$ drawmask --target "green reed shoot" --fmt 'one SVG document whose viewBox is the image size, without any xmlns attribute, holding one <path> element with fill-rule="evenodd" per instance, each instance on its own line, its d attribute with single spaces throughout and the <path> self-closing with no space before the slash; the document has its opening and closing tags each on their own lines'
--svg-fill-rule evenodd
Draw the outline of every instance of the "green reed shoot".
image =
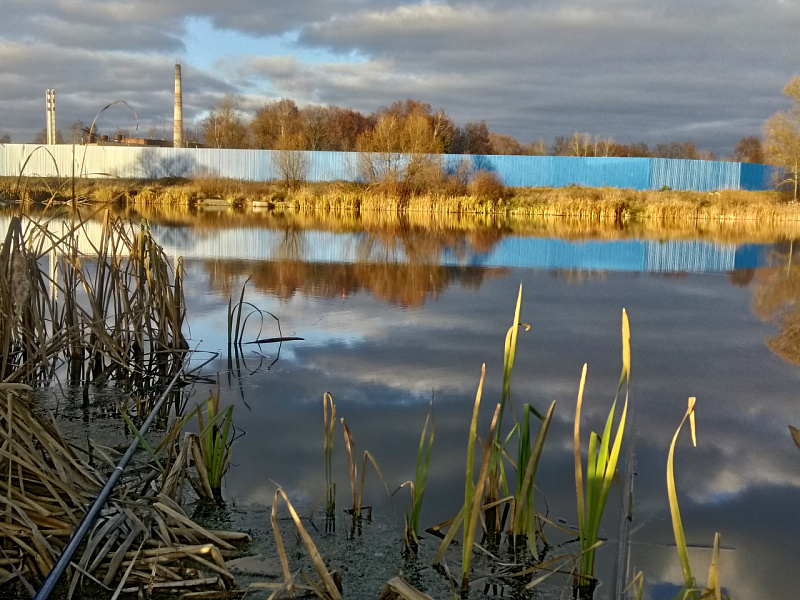
<svg viewBox="0 0 800 600">
<path fill-rule="evenodd" d="M 476 482 L 474 478 L 475 444 L 477 437 L 477 423 L 485 376 L 485 363 L 482 370 L 472 415 L 468 444 L 465 491 L 465 500 L 461 512 L 463 516 L 462 569 L 461 589 L 466 590 L 469 583 L 469 572 L 477 525 L 484 497 L 484 490 L 493 453 L 493 441 L 502 405 L 497 404 L 484 447 L 480 470 Z M 443 547 L 450 542 L 447 538 L 442 543 Z M 452 527 L 457 529 L 458 516 Z"/>
<path fill-rule="evenodd" d="M 199 433 L 191 439 L 191 449 L 202 485 L 194 487 L 199 494 L 211 500 L 222 501 L 221 488 L 222 480 L 230 465 L 234 426 L 232 422 L 233 404 L 220 410 L 219 401 L 219 391 L 210 393 L 205 403 L 199 403 L 179 420 L 174 422 L 167 437 L 162 441 L 157 450 L 170 446 L 176 439 L 180 431 L 193 417 L 197 417 Z M 205 404 L 205 417 L 202 411 Z"/>
<path fill-rule="evenodd" d="M 197 415 L 199 427 L 199 441 L 206 471 L 215 499 L 221 500 L 221 487 L 222 479 L 230 464 L 231 448 L 232 440 L 229 440 L 232 424 L 233 404 L 220 411 L 218 393 L 211 393 L 206 402 L 206 415 L 204 419 L 202 410 L 197 409 Z"/>
<path fill-rule="evenodd" d="M 644 586 L 644 573 L 638 570 L 635 574 L 633 579 L 628 585 L 623 592 L 623 593 L 631 591 L 633 595 L 633 600 L 643 600 Z"/>
<path fill-rule="evenodd" d="M 335 510 L 335 483 L 333 482 L 332 471 L 333 436 L 336 414 L 336 407 L 330 393 L 326 392 L 323 397 L 324 419 L 324 426 L 325 430 L 324 441 L 325 476 L 326 480 L 326 513 L 328 517 L 332 517 Z"/>
<path fill-rule="evenodd" d="M 411 502 L 410 507 L 406 505 L 405 518 L 405 530 L 404 541 L 407 548 L 413 552 L 418 545 L 419 519 L 428 473 L 435 428 L 433 413 L 433 401 L 431 401 L 422 432 L 418 449 L 414 481 L 407 481 L 401 487 L 406 485 L 410 486 Z"/>
<path fill-rule="evenodd" d="M 722 600 L 721 584 L 721 580 L 719 572 L 720 534 L 716 531 L 713 545 L 711 565 L 709 569 L 708 584 L 707 589 L 703 592 L 703 597 L 708 598 L 712 598 L 715 600 Z"/>
<path fill-rule="evenodd" d="M 713 547 L 711 564 L 709 569 L 708 584 L 707 588 L 699 593 L 696 581 L 692 573 L 690 565 L 687 545 L 678 503 L 674 474 L 674 452 L 677 439 L 686 420 L 689 419 L 693 447 L 697 445 L 696 440 L 695 408 L 696 397 L 689 397 L 686 412 L 673 437 L 670 447 L 667 464 L 667 486 L 671 517 L 679 560 L 681 565 L 684 582 L 682 593 L 682 598 L 694 600 L 710 598 L 721 600 L 722 596 L 719 569 L 720 534 L 716 532 Z"/>
<path fill-rule="evenodd" d="M 244 305 L 244 298 L 246 286 L 250 278 L 248 278 L 243 285 L 238 303 L 232 306 L 232 299 L 229 298 L 227 321 L 228 333 L 228 342 L 229 354 L 232 346 L 239 346 L 242 342 L 243 329 L 242 320 L 242 313 Z"/>
<path fill-rule="evenodd" d="M 694 410 L 696 397 L 689 397 L 687 410 L 673 437 L 668 456 L 667 467 L 667 486 L 671 517 L 678 555 L 680 561 L 686 590 L 692 590 L 696 589 L 696 583 L 691 571 L 687 547 L 678 502 L 674 476 L 674 449 L 679 434 L 687 418 L 690 420 L 690 426 L 693 445 L 696 447 L 696 431 Z"/>
<path fill-rule="evenodd" d="M 526 331 L 530 329 L 529 325 L 520 322 L 520 316 L 522 296 L 522 284 L 520 284 L 513 321 L 506 335 L 504 351 L 503 379 L 501 401 L 501 408 L 499 416 L 499 423 L 502 423 L 503 412 L 507 403 L 510 402 L 511 390 L 511 376 L 515 358 L 519 326 L 524 327 Z M 496 442 L 499 441 L 500 430 L 498 429 L 496 433 Z"/>
<path fill-rule="evenodd" d="M 491 444 L 487 442 L 484 446 L 481 473 L 476 483 L 474 478 L 475 444 L 477 437 L 477 425 L 485 374 L 485 363 L 482 370 L 471 419 L 468 442 L 464 503 L 461 507 L 456 517 L 450 521 L 448 529 L 432 561 L 433 566 L 440 562 L 458 530 L 463 525 L 462 574 L 462 586 L 467 584 L 472 544 L 474 540 L 476 527 L 491 453 Z M 492 439 L 500 408 L 498 403 L 494 416 L 488 440 Z M 446 523 L 436 527 L 443 527 Z"/>
<path fill-rule="evenodd" d="M 544 443 L 555 407 L 555 401 L 553 401 L 541 424 L 536 438 L 531 447 L 529 422 L 533 411 L 530 405 L 524 404 L 524 414 L 518 447 L 517 480 L 517 486 L 515 496 L 515 511 L 512 532 L 515 538 L 519 536 L 526 536 L 529 549 L 533 557 L 538 558 L 538 552 L 536 546 L 536 515 L 534 507 L 535 476 Z"/>
<path fill-rule="evenodd" d="M 486 504 L 496 506 L 499 501 L 501 486 L 508 497 L 508 487 L 503 470 L 502 458 L 504 445 L 500 440 L 502 420 L 505 408 L 511 401 L 511 378 L 515 357 L 519 327 L 523 327 L 529 331 L 530 326 L 520 322 L 520 316 L 522 297 L 522 285 L 520 285 L 512 324 L 506 335 L 504 349 L 503 379 L 498 424 L 492 439 L 493 445 L 486 486 Z M 502 525 L 496 508 L 492 508 L 487 511 L 487 527 L 489 534 L 499 533 Z"/>
<path fill-rule="evenodd" d="M 582 556 L 577 581 L 579 587 L 589 584 L 593 580 L 595 551 L 588 549 L 596 544 L 600 523 L 612 482 L 617 471 L 617 466 L 626 423 L 630 381 L 630 330 L 626 310 L 622 311 L 622 370 L 617 392 L 608 416 L 602 436 L 598 436 L 595 432 L 590 433 L 584 490 L 584 479 L 581 455 L 580 420 L 587 369 L 587 364 L 583 367 L 577 400 L 574 430 L 574 452 L 576 491 L 581 549 L 586 551 Z M 617 402 L 624 383 L 626 387 L 624 406 L 612 444 L 612 429 Z"/>
</svg>

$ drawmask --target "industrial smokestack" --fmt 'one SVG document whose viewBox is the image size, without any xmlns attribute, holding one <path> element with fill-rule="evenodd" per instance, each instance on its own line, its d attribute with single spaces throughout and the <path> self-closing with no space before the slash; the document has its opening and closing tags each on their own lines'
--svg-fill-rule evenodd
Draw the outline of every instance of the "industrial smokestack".
<svg viewBox="0 0 800 600">
<path fill-rule="evenodd" d="M 46 92 L 46 131 L 47 145 L 52 145 L 57 144 L 55 112 L 55 89 L 48 89 Z"/>
<path fill-rule="evenodd" d="M 174 134 L 173 132 L 174 147 L 184 147 L 183 134 L 182 111 L 181 69 L 180 64 L 175 64 L 175 81 L 174 104 Z"/>
</svg>

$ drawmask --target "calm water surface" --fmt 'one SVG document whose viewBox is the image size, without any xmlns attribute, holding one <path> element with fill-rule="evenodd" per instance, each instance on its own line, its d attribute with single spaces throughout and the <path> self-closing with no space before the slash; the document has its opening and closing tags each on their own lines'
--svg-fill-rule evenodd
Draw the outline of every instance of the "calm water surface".
<svg viewBox="0 0 800 600">
<path fill-rule="evenodd" d="M 307 230 L 203 229 L 154 225 L 153 231 L 172 255 L 184 257 L 191 345 L 222 354 L 205 371 L 220 375 L 223 402 L 235 404 L 235 423 L 243 435 L 236 440 L 224 494 L 231 505 L 264 518 L 279 483 L 297 505 L 314 508 L 324 496 L 322 397 L 329 391 L 361 451 L 368 449 L 380 464 L 392 489 L 413 476 L 419 435 L 432 397 L 436 422 L 435 443 L 421 520 L 424 528 L 454 517 L 463 498 L 467 435 L 482 363 L 487 365 L 480 432 L 485 432 L 500 391 L 503 343 L 521 283 L 523 290 L 522 319 L 532 330 L 520 333 L 512 390 L 516 415 L 526 402 L 543 411 L 555 400 L 555 415 L 539 467 L 537 508 L 569 526 L 576 524 L 572 438 L 576 396 L 583 363 L 589 364 L 582 422 L 583 433 L 601 429 L 615 393 L 621 366 L 620 321 L 625 307 L 631 322 L 632 360 L 631 408 L 635 466 L 632 550 L 627 572 L 644 571 L 650 598 L 672 598 L 681 579 L 669 515 L 665 477 L 668 446 L 692 395 L 697 397 L 698 446 L 693 448 L 687 430 L 678 441 L 675 462 L 679 498 L 696 578 L 705 583 L 714 533 L 722 533 L 722 581 L 731 598 L 795 598 L 796 541 L 800 538 L 800 455 L 787 426 L 800 426 L 800 381 L 797 307 L 800 273 L 789 261 L 790 244 L 738 246 L 695 241 L 662 243 L 650 241 L 576 242 L 537 238 L 501 238 L 481 246 L 461 235 L 438 239 L 419 231 L 396 236 Z M 282 335 L 304 337 L 304 341 L 244 348 L 244 360 L 231 375 L 225 358 L 227 298 L 238 296 L 247 278 L 245 300 L 279 318 Z M 595 597 L 611 598 L 620 500 L 613 491 L 601 534 L 609 541 L 598 553 L 602 583 Z M 342 436 L 338 429 L 334 443 L 337 507 L 348 505 L 349 485 Z M 376 476 L 369 470 L 365 500 L 390 523 L 392 510 Z M 399 542 L 374 553 L 375 561 L 400 565 Z M 266 317 L 262 337 L 278 336 L 275 320 Z M 404 489 L 394 496 L 398 516 L 407 502 Z M 391 527 L 382 536 L 400 540 L 400 529 Z M 258 336 L 251 318 L 245 340 Z"/>
</svg>

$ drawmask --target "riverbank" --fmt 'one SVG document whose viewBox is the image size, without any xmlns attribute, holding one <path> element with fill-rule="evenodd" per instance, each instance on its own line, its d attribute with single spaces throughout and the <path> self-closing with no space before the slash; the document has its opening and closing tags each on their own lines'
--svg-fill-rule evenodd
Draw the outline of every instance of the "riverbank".
<svg viewBox="0 0 800 600">
<path fill-rule="evenodd" d="M 267 210 L 327 211 L 350 213 L 375 212 L 379 213 L 489 215 L 526 218 L 537 217 L 560 217 L 583 220 L 610 220 L 614 222 L 668 221 L 748 221 L 760 224 L 800 221 L 800 203 L 793 202 L 784 194 L 774 191 L 758 192 L 731 190 L 704 192 L 670 190 L 646 191 L 605 187 L 593 188 L 574 186 L 559 188 L 509 188 L 489 175 L 465 184 L 443 183 L 417 193 L 397 185 L 392 187 L 341 182 L 308 183 L 293 187 L 271 182 L 246 182 L 208 178 L 187 180 L 179 179 L 144 180 L 94 179 L 63 180 L 35 178 L 0 178 L 0 200 L 25 202 L 72 201 L 148 206 L 152 205 L 234 207 L 250 206 Z"/>
</svg>

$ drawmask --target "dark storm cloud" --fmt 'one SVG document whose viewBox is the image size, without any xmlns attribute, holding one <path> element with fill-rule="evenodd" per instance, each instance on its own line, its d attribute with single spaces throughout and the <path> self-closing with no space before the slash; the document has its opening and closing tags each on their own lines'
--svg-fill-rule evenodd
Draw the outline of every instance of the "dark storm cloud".
<svg viewBox="0 0 800 600">
<path fill-rule="evenodd" d="M 758 134 L 764 119 L 785 106 L 780 89 L 800 68 L 793 38 L 800 25 L 800 5 L 782 0 L 735 0 L 662 2 L 625 0 L 542 2 L 499 0 L 492 2 L 433 2 L 313 0 L 286 2 L 243 0 L 226 3 L 141 0 L 128 2 L 13 0 L 4 6 L 5 27 L 0 35 L 0 108 L 3 112 L 0 128 L 16 137 L 30 136 L 42 127 L 43 90 L 54 86 L 68 115 L 92 111 L 78 105 L 91 90 L 110 95 L 128 92 L 143 115 L 170 113 L 171 63 L 179 57 L 185 66 L 185 118 L 198 118 L 225 93 L 240 94 L 245 108 L 285 96 L 304 103 L 332 103 L 369 112 L 400 99 L 417 98 L 445 110 L 459 122 L 484 119 L 491 128 L 524 141 L 586 131 L 625 142 L 691 140 L 701 147 L 726 155 L 741 136 Z M 220 31 L 237 32 L 265 43 L 265 54 L 245 56 L 236 48 L 214 48 L 214 39 L 206 40 L 218 62 L 204 70 L 191 68 L 201 60 L 186 53 L 191 23 L 200 19 Z"/>
</svg>

